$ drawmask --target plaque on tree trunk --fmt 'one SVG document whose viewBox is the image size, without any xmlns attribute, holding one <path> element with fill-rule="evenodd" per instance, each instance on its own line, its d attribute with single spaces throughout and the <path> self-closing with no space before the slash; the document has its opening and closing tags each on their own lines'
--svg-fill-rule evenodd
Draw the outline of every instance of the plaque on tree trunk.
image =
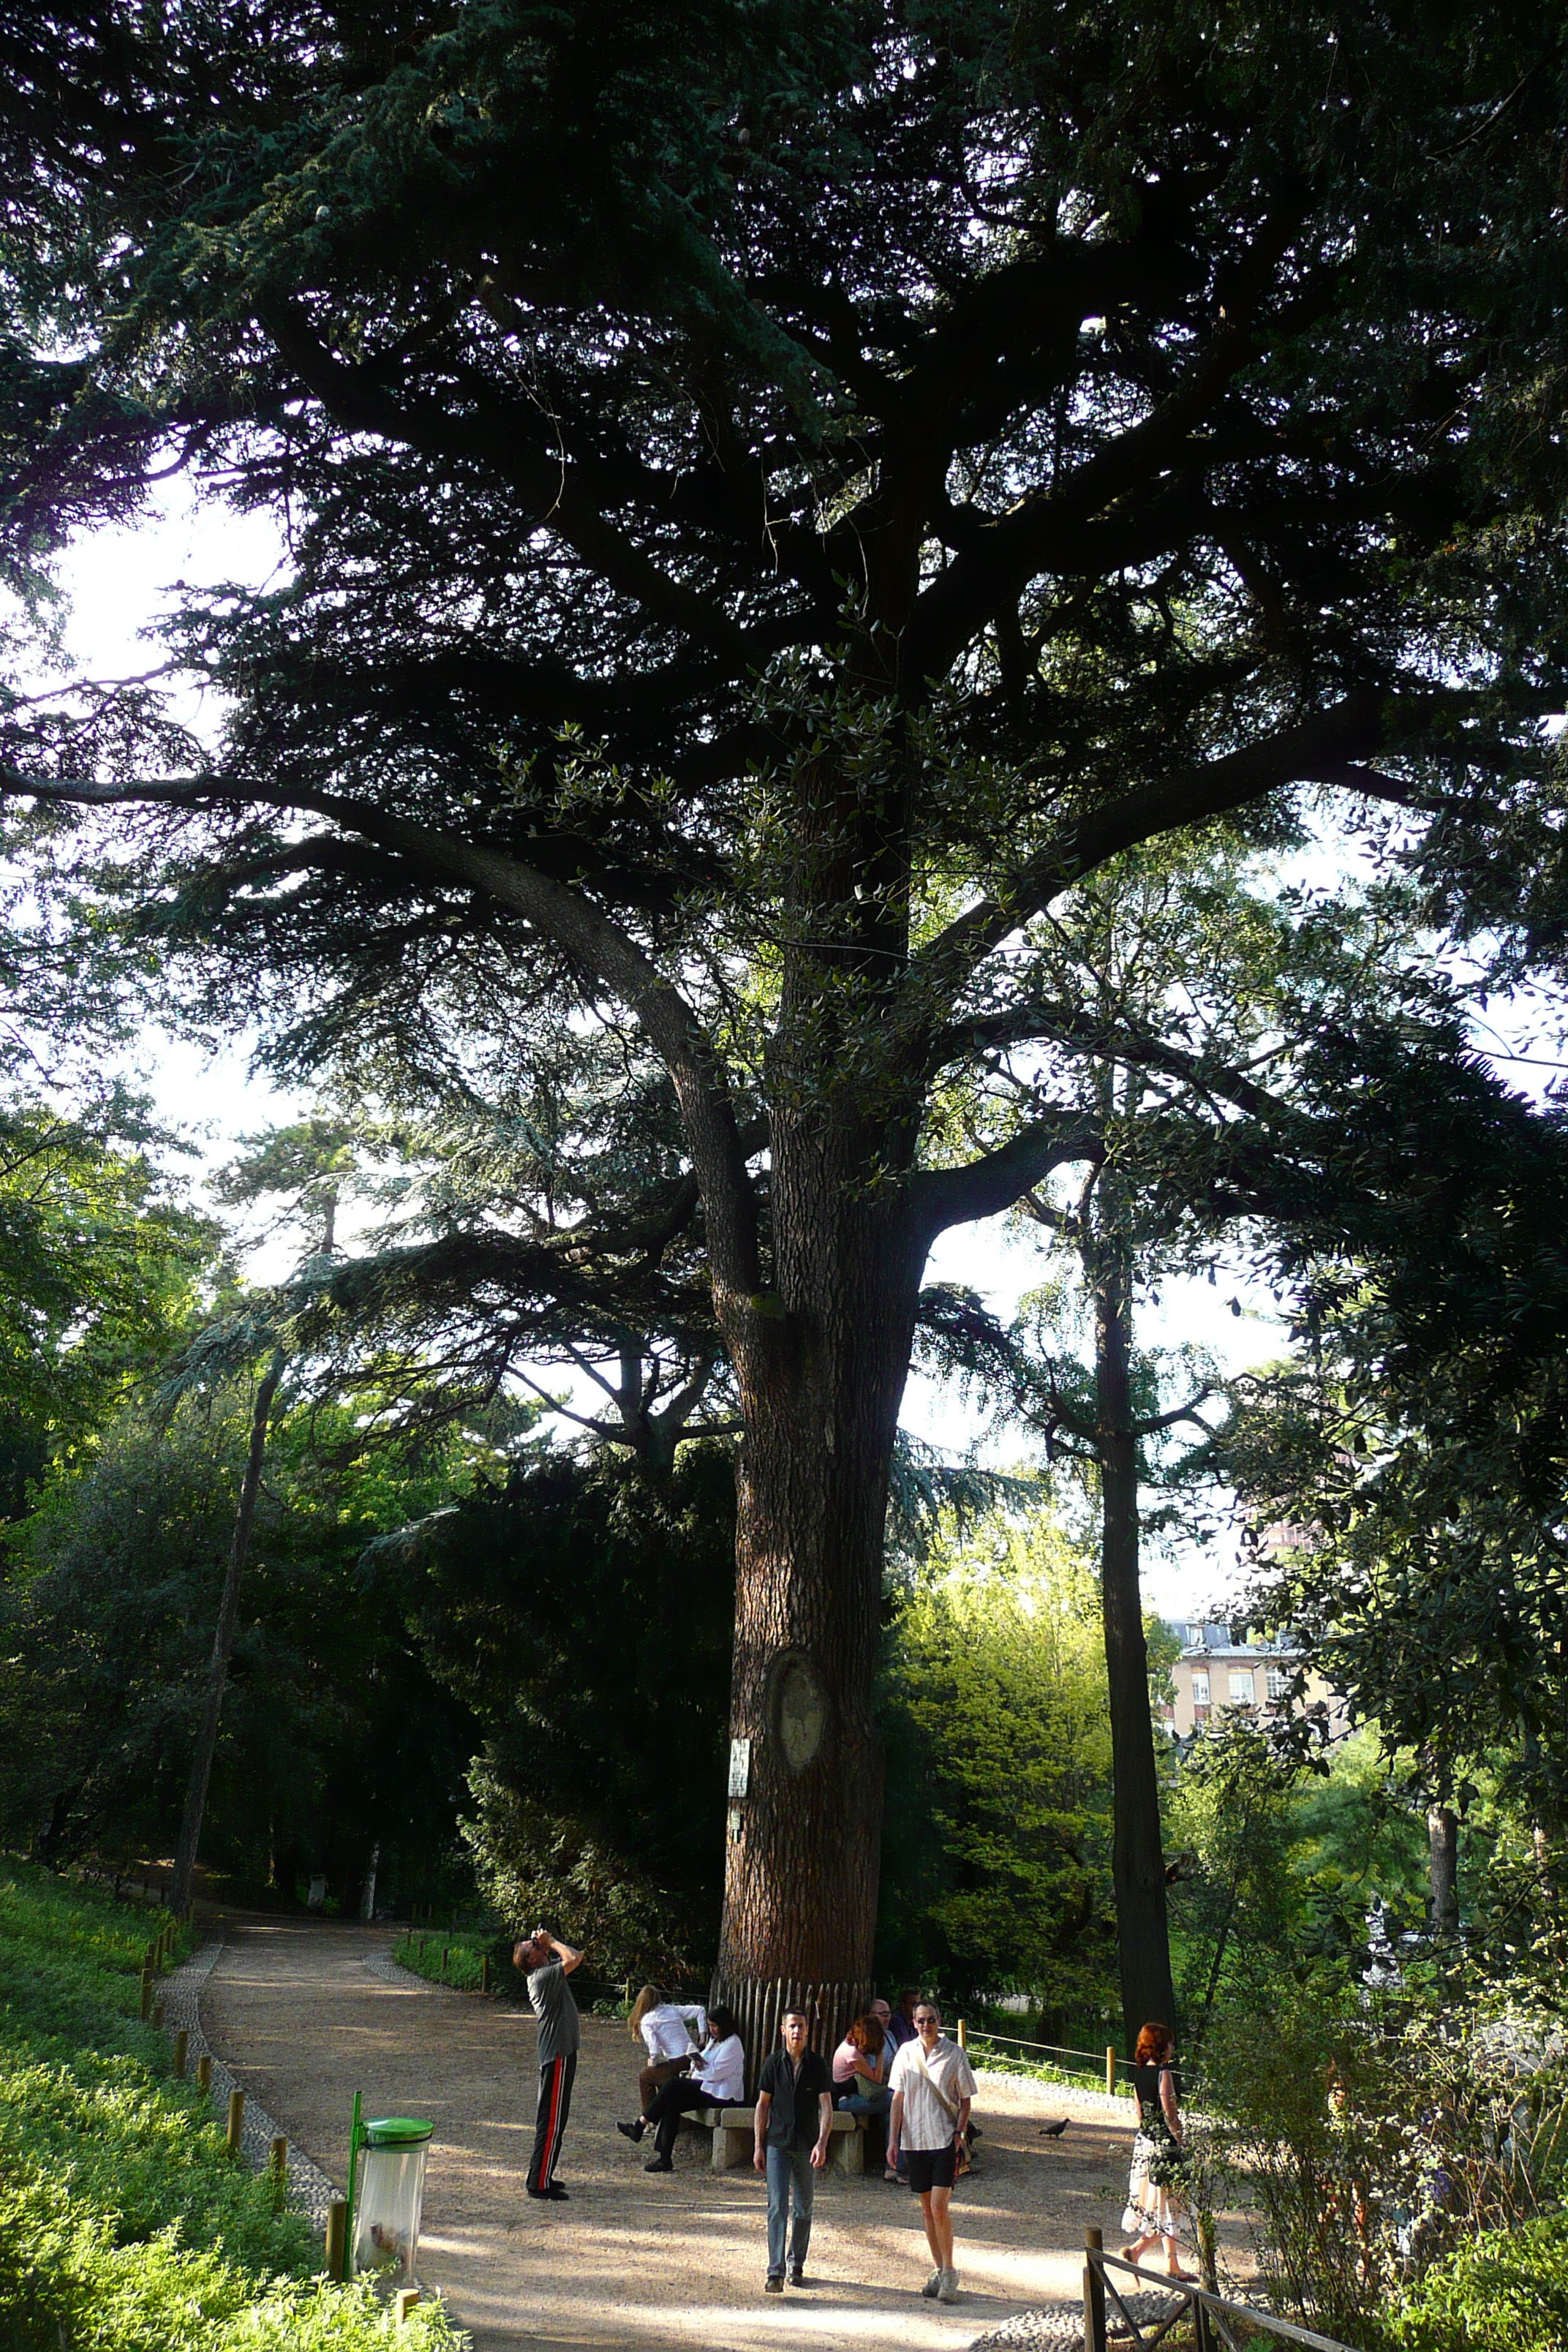
<svg viewBox="0 0 1568 2352">
<path fill-rule="evenodd" d="M 819 1676 L 808 1660 L 797 1654 L 786 1657 L 777 1674 L 775 1685 L 775 1708 L 778 1737 L 786 1765 L 793 1772 L 802 1771 L 814 1760 L 821 1748 L 826 1729 L 827 1706 L 826 1696 Z"/>
</svg>

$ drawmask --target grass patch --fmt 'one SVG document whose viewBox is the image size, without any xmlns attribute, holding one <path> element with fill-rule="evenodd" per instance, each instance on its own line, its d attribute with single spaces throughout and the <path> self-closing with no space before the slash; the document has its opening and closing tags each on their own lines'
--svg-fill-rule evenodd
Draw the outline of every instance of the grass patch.
<svg viewBox="0 0 1568 2352">
<path fill-rule="evenodd" d="M 514 1978 L 506 1939 L 477 1931 L 416 1929 L 406 1932 L 395 1946 L 393 1957 L 399 1964 L 430 1981 L 477 1993 L 483 1988 L 485 1961 L 489 1962 L 489 1989 L 498 1990 L 510 1987 Z"/>
<path fill-rule="evenodd" d="M 1104 2068 L 1097 2074 L 1089 2069 L 1072 2070 L 1047 2060 L 1031 2058 L 977 2032 L 970 2034 L 968 2048 L 972 2064 L 985 2071 L 1105 2095 Z M 1133 2087 L 1124 2073 L 1118 2075 L 1115 2096 L 1131 2099 Z"/>
<path fill-rule="evenodd" d="M 0 2340 L 9 2352 L 60 2352 L 61 2346 L 100 2352 L 454 2352 L 462 2340 L 437 2305 L 421 2305 L 399 2335 L 366 2282 L 334 2286 L 317 2275 L 321 2253 L 313 2227 L 279 2206 L 272 2185 L 233 2161 L 199 2092 L 172 2078 L 166 2037 L 139 2023 L 140 1974 L 146 1944 L 146 1915 L 26 1864 L 0 1864 Z"/>
</svg>

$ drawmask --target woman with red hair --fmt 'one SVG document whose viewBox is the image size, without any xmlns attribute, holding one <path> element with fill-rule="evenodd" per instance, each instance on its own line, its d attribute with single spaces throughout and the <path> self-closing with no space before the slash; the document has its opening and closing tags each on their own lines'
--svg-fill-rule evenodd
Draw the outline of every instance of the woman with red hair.
<svg viewBox="0 0 1568 2352">
<path fill-rule="evenodd" d="M 1182 2126 L 1173 2071 L 1174 2042 L 1170 2027 L 1152 2021 L 1142 2027 L 1133 2055 L 1140 2122 L 1133 2147 L 1128 2198 L 1121 2226 L 1138 2234 L 1122 2251 L 1125 2261 L 1140 2262 L 1145 2252 L 1163 2242 L 1170 2275 L 1186 2277 L 1179 2263 L 1178 2246 L 1184 2218 L 1179 2190 L 1184 2165 Z"/>
</svg>

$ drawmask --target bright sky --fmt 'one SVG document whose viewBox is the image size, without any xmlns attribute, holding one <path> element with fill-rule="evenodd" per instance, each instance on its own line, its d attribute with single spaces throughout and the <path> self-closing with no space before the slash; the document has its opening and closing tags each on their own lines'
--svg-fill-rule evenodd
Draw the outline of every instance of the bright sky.
<svg viewBox="0 0 1568 2352">
<path fill-rule="evenodd" d="M 69 601 L 68 643 L 83 676 L 122 677 L 145 671 L 156 657 L 138 634 L 175 583 L 209 586 L 226 579 L 258 586 L 274 573 L 279 558 L 276 534 L 267 521 L 176 503 L 171 499 L 156 519 L 137 529 L 107 531 L 80 545 L 63 567 L 62 583 Z M 305 1105 L 250 1074 L 246 1036 L 240 1034 L 213 1060 L 184 1041 L 155 1035 L 145 1040 L 140 1062 L 163 1116 L 187 1131 L 209 1170 L 231 1156 L 236 1137 L 300 1113 Z M 1165 1347 L 1186 1343 L 1208 1350 L 1224 1371 L 1236 1371 L 1278 1356 L 1285 1344 L 1269 1297 L 1223 1278 L 1216 1286 L 1194 1281 L 1173 1282 L 1141 1317 L 1140 1340 Z M 933 1254 L 927 1278 L 971 1286 L 1005 1319 L 1021 1296 L 1044 1279 L 1044 1255 L 1031 1236 L 998 1219 L 949 1233 Z M 1210 1547 L 1147 1548 L 1144 1587 L 1151 1604 L 1175 1617 L 1202 1616 L 1235 1590 L 1235 1561 L 1228 1540 Z M 904 1415 L 906 1427 L 951 1459 L 962 1454 L 981 1435 L 977 1418 L 959 1395 L 916 1374 L 910 1381 Z M 983 1459 L 1013 1463 L 1022 1451 L 1016 1438 L 985 1445 Z M 198 728 L 210 716 L 193 702 L 182 714 Z M 1516 1079 L 1545 1076 L 1521 1067 L 1510 1072 Z"/>
</svg>

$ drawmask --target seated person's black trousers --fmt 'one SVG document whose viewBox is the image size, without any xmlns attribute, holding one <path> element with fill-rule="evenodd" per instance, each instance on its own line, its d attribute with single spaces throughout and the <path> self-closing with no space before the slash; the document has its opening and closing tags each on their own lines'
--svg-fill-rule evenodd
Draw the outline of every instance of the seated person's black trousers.
<svg viewBox="0 0 1568 2352">
<path fill-rule="evenodd" d="M 670 2158 L 681 2113 L 721 2105 L 712 2091 L 688 2078 L 679 2078 L 665 2084 L 657 2093 L 645 2120 L 655 2126 L 655 2143 L 658 2158 L 667 2160 Z"/>
</svg>

